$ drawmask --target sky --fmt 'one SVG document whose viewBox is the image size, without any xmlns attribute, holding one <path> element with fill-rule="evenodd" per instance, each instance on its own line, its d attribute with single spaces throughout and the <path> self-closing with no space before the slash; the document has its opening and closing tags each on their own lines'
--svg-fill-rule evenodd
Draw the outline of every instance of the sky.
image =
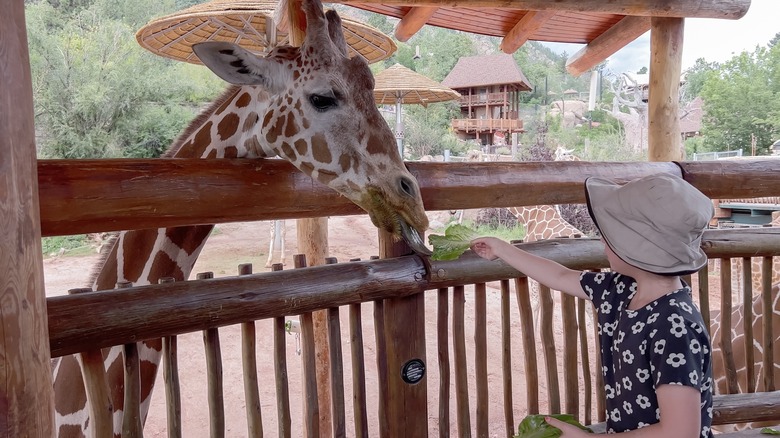
<svg viewBox="0 0 780 438">
<path fill-rule="evenodd" d="M 752 52 L 758 45 L 765 46 L 780 30 L 780 0 L 752 0 L 748 12 L 738 20 L 686 18 L 685 22 L 682 67 L 683 71 L 692 66 L 698 58 L 703 58 L 708 62 L 723 62 L 744 51 Z M 650 32 L 647 32 L 609 58 L 608 68 L 616 73 L 635 72 L 645 66 L 649 67 L 650 49 Z M 544 43 L 560 53 L 565 50 L 569 55 L 576 53 L 583 45 Z"/>
</svg>

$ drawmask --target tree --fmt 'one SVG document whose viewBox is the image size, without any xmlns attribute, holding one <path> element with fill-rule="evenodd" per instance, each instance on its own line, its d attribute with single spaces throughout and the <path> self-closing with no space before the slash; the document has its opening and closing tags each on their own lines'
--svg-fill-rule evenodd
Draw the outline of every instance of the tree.
<svg viewBox="0 0 780 438">
<path fill-rule="evenodd" d="M 76 12 L 59 9 L 44 1 L 27 5 L 28 30 L 38 139 L 41 157 L 74 158 L 118 157 L 155 157 L 167 148 L 193 116 L 198 102 L 212 97 L 224 86 L 213 75 L 203 76 L 198 71 L 207 69 L 164 59 L 142 49 L 135 41 L 135 28 L 122 21 L 106 16 L 113 14 L 129 19 L 134 23 L 147 21 L 149 16 L 166 9 L 148 0 L 138 3 L 133 10 L 131 2 L 118 9 L 111 7 L 115 4 L 107 0 L 97 0 L 89 6 Z"/>
<path fill-rule="evenodd" d="M 704 103 L 703 129 L 705 134 L 704 147 L 710 151 L 720 151 L 742 149 L 748 156 L 753 153 L 751 146 L 753 136 L 755 136 L 757 148 L 756 155 L 766 155 L 769 147 L 780 131 L 780 47 L 776 45 L 771 48 L 758 48 L 752 53 L 744 52 L 725 62 L 715 74 L 708 75 L 703 85 L 701 92 Z"/>
</svg>

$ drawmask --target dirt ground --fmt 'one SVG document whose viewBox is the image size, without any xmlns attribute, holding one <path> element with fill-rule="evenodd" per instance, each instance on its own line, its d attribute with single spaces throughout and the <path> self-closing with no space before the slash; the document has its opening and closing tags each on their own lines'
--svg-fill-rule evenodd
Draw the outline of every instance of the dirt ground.
<svg viewBox="0 0 780 438">
<path fill-rule="evenodd" d="M 256 273 L 265 271 L 272 222 L 222 224 L 210 238 L 197 262 L 193 273 L 212 271 L 216 277 L 236 275 L 239 263 L 252 263 Z M 209 413 L 207 399 L 206 363 L 201 332 L 179 336 L 179 365 L 182 393 L 183 436 L 192 438 L 209 437 Z M 241 335 L 239 326 L 219 328 L 221 348 L 227 437 L 247 437 L 241 357 Z M 505 436 L 504 426 L 501 357 L 500 292 L 497 283 L 488 285 L 487 306 L 488 371 L 490 436 Z M 329 254 L 343 263 L 355 257 L 365 260 L 378 253 L 376 231 L 366 215 L 329 218 Z M 263 424 L 266 435 L 277 436 L 277 422 L 271 321 L 257 321 L 257 354 Z M 84 286 L 91 268 L 98 258 L 97 254 L 81 257 L 58 256 L 44 260 L 46 290 L 49 296 L 66 293 L 67 289 Z M 428 291 L 425 298 L 426 314 L 426 369 L 429 404 L 428 409 L 429 431 L 433 437 L 438 434 L 438 396 L 440 375 L 437 361 L 436 320 L 437 297 L 435 291 Z M 378 436 L 377 376 L 375 370 L 375 339 L 372 303 L 363 303 L 362 310 L 369 430 L 371 436 Z M 288 372 L 293 436 L 302 436 L 301 357 L 298 353 L 300 347 L 296 334 L 288 334 L 286 338 Z M 474 370 L 474 318 L 473 291 L 466 289 L 465 326 L 469 376 L 469 390 L 472 433 L 476 426 L 476 392 Z M 145 437 L 166 437 L 165 394 L 161 372 L 153 395 L 145 428 Z M 351 375 L 348 310 L 341 308 L 347 433 L 353 436 Z M 522 356 L 518 354 L 512 358 L 514 425 L 526 415 L 526 395 Z M 510 305 L 511 313 L 512 351 L 521 351 L 520 327 L 517 315 L 517 304 L 512 291 Z M 295 221 L 286 221 L 286 269 L 292 268 L 292 255 L 296 253 Z M 454 374 L 451 374 L 450 403 L 451 432 L 457 431 Z M 432 221 L 445 222 L 448 216 L 446 212 L 431 214 Z M 539 376 L 540 394 L 546 394 L 546 380 L 543 373 Z M 558 342 L 558 366 L 561 370 L 562 345 Z M 553 327 L 557 337 L 561 335 L 560 322 Z M 547 408 L 542 395 L 542 411 Z M 539 355 L 540 369 L 544 358 Z M 450 345 L 451 361 L 454 353 Z"/>
</svg>

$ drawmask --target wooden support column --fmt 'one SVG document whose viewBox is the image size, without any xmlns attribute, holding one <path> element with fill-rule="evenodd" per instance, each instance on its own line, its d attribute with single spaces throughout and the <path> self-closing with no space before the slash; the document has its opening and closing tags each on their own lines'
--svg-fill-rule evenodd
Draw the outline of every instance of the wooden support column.
<svg viewBox="0 0 780 438">
<path fill-rule="evenodd" d="M 424 294 L 420 293 L 403 298 L 384 300 L 383 305 L 386 353 L 386 393 L 380 403 L 384 408 L 388 429 L 383 436 L 392 437 L 427 437 L 427 372 L 417 383 L 409 383 L 402 379 L 402 371 L 407 364 L 416 359 L 422 361 L 427 370 L 425 329 Z M 398 257 L 412 252 L 403 241 L 396 241 L 387 231 L 379 230 L 379 246 L 380 258 Z"/>
<path fill-rule="evenodd" d="M 682 159 L 680 121 L 679 120 L 679 86 L 681 73 L 684 23 L 684 18 L 669 18 L 653 17 L 651 21 L 651 54 L 649 75 L 650 79 L 649 89 L 648 112 L 649 121 L 648 134 L 648 161 L 678 161 Z"/>
<path fill-rule="evenodd" d="M 23 0 L 1 0 L 0 5 L 0 70 L 0 180 L 0 293 L 0 393 L 0 437 L 38 436 L 47 437 L 54 434 L 54 409 L 47 316 L 43 276 L 35 139 L 34 133 L 32 87 Z"/>
</svg>

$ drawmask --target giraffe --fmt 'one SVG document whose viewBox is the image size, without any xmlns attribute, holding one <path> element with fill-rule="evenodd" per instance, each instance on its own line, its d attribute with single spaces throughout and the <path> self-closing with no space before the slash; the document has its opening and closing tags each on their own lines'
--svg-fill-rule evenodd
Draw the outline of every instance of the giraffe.
<svg viewBox="0 0 780 438">
<path fill-rule="evenodd" d="M 754 336 L 753 350 L 755 375 L 755 391 L 766 391 L 764 376 L 768 371 L 763 368 L 763 354 L 764 350 L 762 346 L 763 320 L 765 316 L 762 297 L 760 293 L 762 276 L 760 268 L 762 258 L 757 257 L 751 259 L 753 275 L 752 282 L 754 297 L 750 304 L 752 308 L 752 324 Z M 732 307 L 731 324 L 732 347 L 737 375 L 736 385 L 740 393 L 748 392 L 746 352 L 747 347 L 744 334 L 744 316 L 745 302 Z M 721 334 L 722 326 L 720 309 L 711 311 L 711 323 L 710 330 L 712 343 L 713 373 L 717 392 L 723 394 L 728 393 L 728 384 L 725 368 L 725 359 L 722 349 Z M 772 341 L 775 346 L 780 345 L 780 256 L 773 259 L 771 299 L 772 325 L 773 329 Z M 780 349 L 775 347 L 773 353 L 773 374 L 776 387 L 780 382 Z M 748 423 L 729 428 L 736 429 L 756 428 L 777 425 L 773 423 Z M 780 214 L 771 222 L 771 226 L 780 226 Z M 737 269 L 737 273 L 741 274 L 741 269 Z M 741 267 L 741 260 L 737 260 Z"/>
<path fill-rule="evenodd" d="M 780 313 L 780 282 L 773 284 L 771 292 L 771 312 L 773 332 L 772 337 L 774 370 L 766 370 L 763 366 L 763 320 L 766 316 L 761 295 L 756 295 L 752 301 L 752 324 L 754 336 L 753 348 L 755 376 L 755 391 L 767 391 L 764 381 L 764 375 L 769 372 L 773 372 L 775 389 L 780 382 L 780 347 Z M 744 334 L 744 305 L 737 305 L 732 308 L 731 344 L 737 373 L 736 385 L 740 393 L 748 392 L 746 357 L 746 351 L 747 347 Z M 721 314 L 719 310 L 713 310 L 711 314 L 711 335 L 713 371 L 717 393 L 728 394 L 728 383 L 725 368 L 725 358 L 722 350 L 721 333 Z M 777 426 L 776 422 L 757 422 L 738 425 L 728 427 L 729 430 L 755 428 L 770 426 Z M 722 432 L 729 431 L 723 428 Z"/>
<path fill-rule="evenodd" d="M 555 238 L 581 237 L 585 234 L 565 220 L 555 206 L 547 205 L 537 205 L 535 206 L 513 207 L 508 209 L 517 219 L 520 222 L 524 224 L 526 233 L 523 241 L 530 242 Z"/>
<path fill-rule="evenodd" d="M 365 61 L 361 57 L 349 58 L 339 16 L 335 11 L 324 12 L 320 0 L 303 0 L 303 7 L 308 29 L 302 47 L 275 47 L 264 57 L 258 57 L 231 43 L 211 42 L 194 46 L 195 52 L 208 67 L 232 85 L 191 123 L 166 153 L 167 158 L 258 158 L 278 156 L 289 161 L 301 171 L 336 190 L 365 210 L 375 225 L 396 237 L 405 239 L 415 251 L 425 251 L 421 236 L 428 224 L 417 182 L 405 167 L 397 149 L 394 135 L 376 107 L 373 97 L 373 77 Z M 108 248 L 92 276 L 92 289 L 108 290 L 125 281 L 138 285 L 157 283 L 163 277 L 186 280 L 214 225 L 199 225 L 120 232 Z M 94 429 L 78 355 L 61 357 L 54 368 L 55 417 L 57 437 L 91 437 Z M 114 436 L 120 436 L 123 418 L 123 360 L 121 347 L 103 349 L 104 364 L 112 394 Z M 138 343 L 141 366 L 141 418 L 146 419 L 156 374 L 160 363 L 162 342 L 158 339 Z"/>
</svg>

